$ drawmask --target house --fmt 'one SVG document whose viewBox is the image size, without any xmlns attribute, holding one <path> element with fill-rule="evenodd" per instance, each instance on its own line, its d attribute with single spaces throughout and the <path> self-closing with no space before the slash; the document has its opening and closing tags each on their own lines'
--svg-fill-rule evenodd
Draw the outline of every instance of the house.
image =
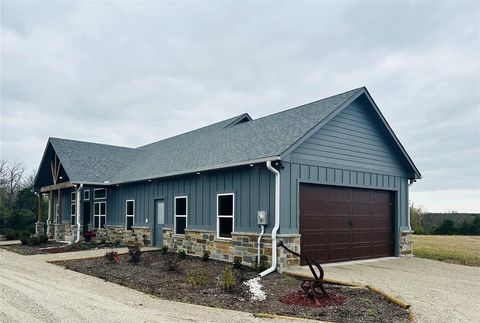
<svg viewBox="0 0 480 323">
<path fill-rule="evenodd" d="M 230 261 L 239 256 L 245 264 L 255 263 L 260 229 L 257 214 L 266 224 L 259 251 L 280 268 L 298 263 L 298 259 L 292 258 L 282 251 L 272 247 L 272 240 L 282 240 L 286 246 L 322 263 L 412 254 L 408 204 L 409 184 L 422 177 L 367 91 L 364 87 L 254 120 L 247 113 L 195 130 L 137 148 L 129 148 L 49 137 L 33 188 L 41 198 L 49 198 L 49 214 L 46 229 L 49 236 L 58 240 L 79 240 L 83 231 L 96 230 L 96 240 L 145 242 L 157 246 L 165 245 L 185 250 L 188 254 L 200 256 L 208 250 L 212 258 Z M 36 232 L 44 232 L 45 226 L 40 213 Z"/>
</svg>

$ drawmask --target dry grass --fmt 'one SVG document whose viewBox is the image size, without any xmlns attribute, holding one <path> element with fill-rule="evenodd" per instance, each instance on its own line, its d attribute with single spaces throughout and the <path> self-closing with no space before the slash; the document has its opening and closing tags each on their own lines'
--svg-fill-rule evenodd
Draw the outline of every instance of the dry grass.
<svg viewBox="0 0 480 323">
<path fill-rule="evenodd" d="M 430 235 L 413 235 L 413 245 L 414 255 L 418 257 L 442 261 L 450 263 L 472 266 L 480 266 L 480 236 L 458 236 L 454 235 L 450 236 Z"/>
</svg>

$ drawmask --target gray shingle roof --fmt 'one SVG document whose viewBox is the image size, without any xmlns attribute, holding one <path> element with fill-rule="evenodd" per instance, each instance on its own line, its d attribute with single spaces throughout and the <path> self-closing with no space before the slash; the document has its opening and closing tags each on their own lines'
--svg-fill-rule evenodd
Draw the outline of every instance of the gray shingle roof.
<svg viewBox="0 0 480 323">
<path fill-rule="evenodd" d="M 239 123 L 234 123 L 249 115 L 242 115 L 205 127 L 134 149 L 54 138 L 50 139 L 69 177 L 72 182 L 121 183 L 218 168 L 228 165 L 247 163 L 251 161 L 279 156 L 349 99 L 364 88 L 360 88 L 251 121 Z"/>
</svg>

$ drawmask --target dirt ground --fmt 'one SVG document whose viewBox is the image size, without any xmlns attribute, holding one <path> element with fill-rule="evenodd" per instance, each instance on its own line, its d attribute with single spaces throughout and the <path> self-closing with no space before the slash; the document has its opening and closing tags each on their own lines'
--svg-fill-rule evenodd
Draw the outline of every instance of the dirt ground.
<svg viewBox="0 0 480 323">
<path fill-rule="evenodd" d="M 325 268 L 325 278 L 335 279 L 372 285 L 411 304 L 416 317 L 421 322 L 479 322 L 480 312 L 480 268 L 446 263 L 432 260 L 413 257 L 403 257 L 401 258 L 385 259 L 373 261 L 329 266 Z M 308 268 L 300 268 L 296 270 L 308 273 Z"/>
<path fill-rule="evenodd" d="M 205 262 L 196 257 L 179 258 L 177 254 L 170 253 L 164 254 L 160 251 L 143 253 L 141 261 L 138 265 L 130 263 L 128 255 L 123 255 L 117 258 L 118 263 L 110 261 L 103 257 L 94 259 L 72 260 L 59 263 L 69 269 L 91 275 L 158 296 L 165 299 L 213 307 L 245 311 L 253 313 L 264 312 L 330 321 L 367 322 L 396 322 L 407 321 L 407 312 L 374 293 L 365 289 L 327 286 L 327 291 L 332 297 L 332 302 L 324 307 L 303 306 L 296 304 L 286 304 L 285 299 L 292 300 L 303 295 L 298 293 L 300 286 L 299 281 L 294 278 L 275 273 L 263 278 L 261 282 L 268 297 L 263 301 L 252 301 L 248 288 L 243 282 L 259 275 L 254 271 L 248 268 L 232 270 L 235 276 L 235 287 L 230 290 L 224 290 L 219 284 L 226 267 L 231 269 L 232 265 L 212 260 Z M 334 304 L 337 299 L 344 300 L 343 304 Z M 301 300 L 312 303 L 307 297 Z"/>
</svg>

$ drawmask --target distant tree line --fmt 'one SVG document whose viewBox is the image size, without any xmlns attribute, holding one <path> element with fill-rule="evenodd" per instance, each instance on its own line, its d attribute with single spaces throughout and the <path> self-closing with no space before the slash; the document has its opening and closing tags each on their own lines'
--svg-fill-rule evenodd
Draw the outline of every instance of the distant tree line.
<svg viewBox="0 0 480 323">
<path fill-rule="evenodd" d="M 37 209 L 38 203 L 36 195 L 32 191 L 35 176 L 35 172 L 27 173 L 25 166 L 19 162 L 13 162 L 5 160 L 0 160 L 0 235 L 10 231 L 23 231 L 34 232 L 35 224 L 37 220 Z"/>
<path fill-rule="evenodd" d="M 449 235 L 480 235 L 480 214 L 459 213 L 455 212 L 443 213 L 430 213 L 423 209 L 422 207 L 416 206 L 412 203 L 410 206 L 410 223 L 413 231 L 417 234 Z"/>
</svg>

